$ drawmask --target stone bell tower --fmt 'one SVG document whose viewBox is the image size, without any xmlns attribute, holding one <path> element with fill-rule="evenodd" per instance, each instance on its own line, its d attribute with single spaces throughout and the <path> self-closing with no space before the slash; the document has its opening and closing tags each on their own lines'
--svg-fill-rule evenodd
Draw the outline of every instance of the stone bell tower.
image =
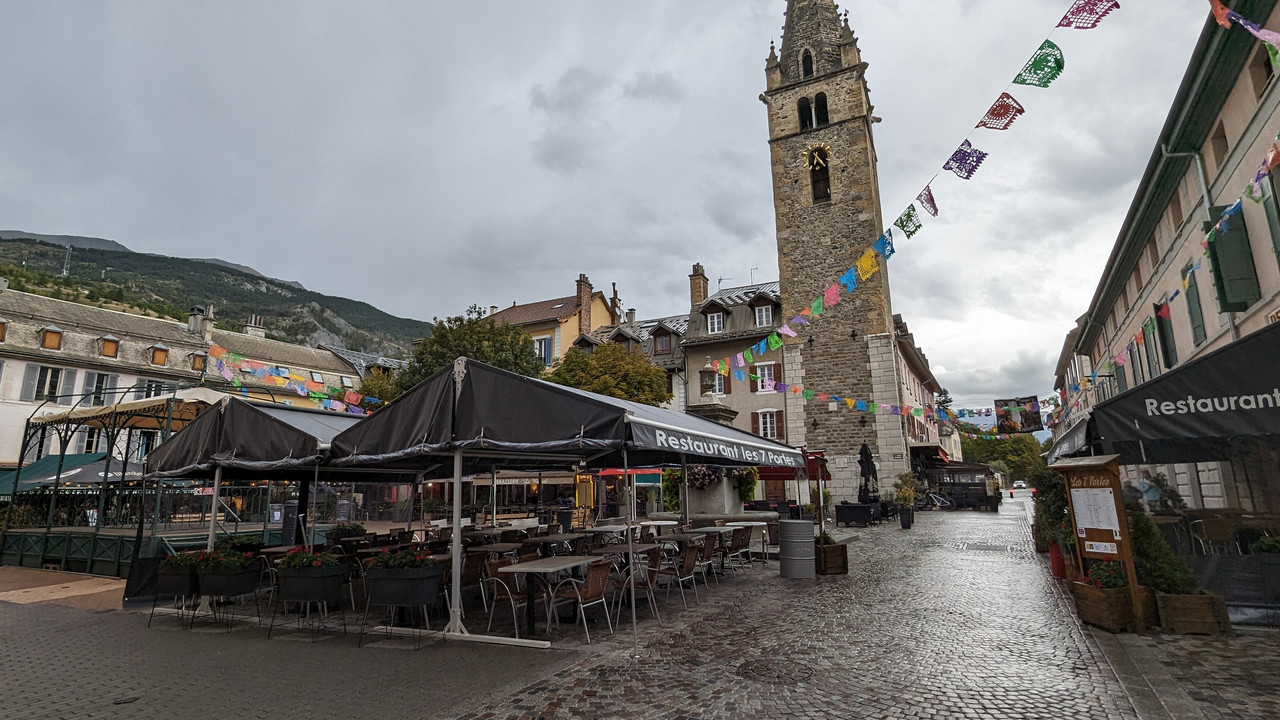
<svg viewBox="0 0 1280 720">
<path fill-rule="evenodd" d="M 833 0 L 788 0 L 780 53 L 771 46 L 766 68 L 767 89 L 760 99 L 767 105 L 781 291 L 786 319 L 819 297 L 876 242 L 883 229 L 872 127 L 875 122 L 857 40 Z M 787 394 L 787 441 L 826 453 L 835 499 L 856 499 L 861 480 L 857 459 L 860 446 L 866 442 L 879 465 L 880 491 L 886 500 L 894 476 L 910 466 L 901 417 L 890 415 L 889 406 L 900 404 L 890 298 L 885 262 L 880 258 L 878 271 L 850 293 L 840 289 L 840 301 L 804 326 L 793 326 L 799 337 L 789 339 L 783 353 L 787 378 L 817 392 L 885 404 L 884 411 L 873 415 L 840 406 L 834 401 Z"/>
</svg>

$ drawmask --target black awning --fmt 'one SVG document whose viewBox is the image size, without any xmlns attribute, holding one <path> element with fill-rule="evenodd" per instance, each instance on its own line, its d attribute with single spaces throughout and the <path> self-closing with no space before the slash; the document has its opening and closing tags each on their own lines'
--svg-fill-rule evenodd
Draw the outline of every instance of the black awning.
<svg viewBox="0 0 1280 720">
<path fill-rule="evenodd" d="M 1061 458 L 1075 456 L 1082 453 L 1089 446 L 1087 429 L 1092 419 L 1087 417 L 1078 421 L 1056 439 L 1047 454 L 1046 463 L 1051 464 Z"/>
<path fill-rule="evenodd" d="M 1121 456 L 1121 464 L 1196 462 L 1230 459 L 1232 446 L 1246 439 L 1280 445 L 1280 324 L 1271 325 L 1096 406 L 1092 413 L 1104 450 Z"/>
</svg>

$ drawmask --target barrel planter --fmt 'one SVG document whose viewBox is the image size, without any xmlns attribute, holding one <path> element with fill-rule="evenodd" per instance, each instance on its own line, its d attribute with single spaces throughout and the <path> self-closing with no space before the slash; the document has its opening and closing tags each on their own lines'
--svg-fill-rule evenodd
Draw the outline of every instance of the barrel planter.
<svg viewBox="0 0 1280 720">
<path fill-rule="evenodd" d="M 1129 629 L 1132 619 L 1131 601 L 1128 588 L 1100 588 L 1086 582 L 1073 582 L 1072 593 L 1075 600 L 1078 616 L 1081 621 L 1104 629 L 1114 633 L 1124 632 Z"/>
<path fill-rule="evenodd" d="M 815 558 L 816 574 L 824 575 L 848 574 L 848 545 L 838 543 L 825 545 L 815 542 Z"/>
<path fill-rule="evenodd" d="M 1161 626 L 1165 632 L 1172 634 L 1188 634 L 1231 635 L 1231 629 L 1225 599 L 1215 594 L 1203 592 L 1191 594 L 1168 594 L 1156 592 L 1156 598 Z"/>
<path fill-rule="evenodd" d="M 812 522 L 801 520 L 780 520 L 779 525 L 780 544 L 779 557 L 780 576 L 788 578 L 799 579 L 811 579 L 815 577 L 815 555 L 814 526 Z"/>
<path fill-rule="evenodd" d="M 199 589 L 202 594 L 214 597 L 233 597 L 252 593 L 257 590 L 261 576 L 259 568 L 255 566 L 246 568 L 230 570 L 218 569 L 203 569 L 198 572 Z"/>
<path fill-rule="evenodd" d="M 434 604 L 443 572 L 443 565 L 435 564 L 429 567 L 417 568 L 371 569 L 366 571 L 365 584 L 369 605 L 381 605 L 411 607 L 428 606 Z"/>
</svg>

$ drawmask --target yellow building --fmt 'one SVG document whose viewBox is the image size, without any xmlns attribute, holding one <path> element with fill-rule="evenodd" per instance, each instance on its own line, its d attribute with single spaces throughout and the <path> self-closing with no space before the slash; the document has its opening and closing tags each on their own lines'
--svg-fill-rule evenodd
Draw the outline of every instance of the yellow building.
<svg viewBox="0 0 1280 720">
<path fill-rule="evenodd" d="M 549 367 L 556 358 L 563 357 L 578 338 L 599 328 L 618 324 L 621 318 L 621 310 L 615 283 L 611 300 L 601 292 L 595 290 L 585 274 L 579 274 L 574 295 L 525 304 L 514 304 L 500 311 L 496 305 L 490 307 L 490 318 L 520 328 L 533 339 L 536 352 Z"/>
</svg>

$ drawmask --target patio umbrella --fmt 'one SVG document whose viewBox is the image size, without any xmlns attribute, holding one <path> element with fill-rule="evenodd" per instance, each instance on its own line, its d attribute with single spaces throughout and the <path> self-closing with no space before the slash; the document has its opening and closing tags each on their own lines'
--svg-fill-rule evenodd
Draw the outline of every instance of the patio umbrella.
<svg viewBox="0 0 1280 720">
<path fill-rule="evenodd" d="M 868 503 L 870 499 L 869 479 L 877 479 L 875 465 L 872 458 L 872 454 L 867 444 L 863 443 L 859 451 L 858 463 L 860 468 L 862 483 L 859 493 L 859 503 Z"/>
</svg>

